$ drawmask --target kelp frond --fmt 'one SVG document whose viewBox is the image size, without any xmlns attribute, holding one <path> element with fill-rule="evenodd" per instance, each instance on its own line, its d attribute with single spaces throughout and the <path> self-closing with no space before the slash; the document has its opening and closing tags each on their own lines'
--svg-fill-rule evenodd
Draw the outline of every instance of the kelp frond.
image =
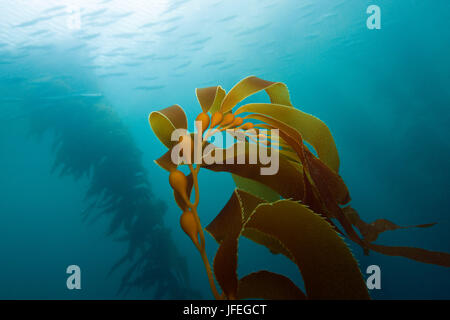
<svg viewBox="0 0 450 320">
<path fill-rule="evenodd" d="M 213 294 L 216 299 L 254 298 L 277 299 L 366 299 L 370 298 L 357 263 L 343 238 L 350 239 L 359 245 L 367 255 L 371 250 L 385 254 L 401 256 L 423 262 L 450 267 L 450 254 L 409 247 L 391 247 L 373 243 L 381 232 L 403 228 L 383 218 L 370 223 L 364 222 L 355 210 L 348 205 L 351 200 L 349 190 L 339 174 L 340 161 L 336 145 L 330 130 L 321 120 L 294 107 L 287 87 L 284 83 L 267 81 L 253 76 L 244 79 L 235 85 L 227 94 L 221 86 L 195 89 L 202 111 L 197 118 L 197 133 L 188 133 L 187 128 L 187 118 L 182 108 L 176 105 L 150 113 L 149 122 L 156 136 L 170 150 L 154 162 L 169 172 L 169 181 L 174 191 L 174 197 L 182 212 L 180 224 L 199 252 L 204 263 Z M 232 174 L 237 187 L 225 207 L 205 229 L 219 243 L 212 269 L 206 255 L 204 233 L 197 210 L 200 192 L 197 178 L 201 168 Z M 238 279 L 237 274 L 237 257 L 238 243 L 241 235 L 268 248 L 272 253 L 284 255 L 297 265 L 305 284 L 306 293 L 302 292 L 290 279 L 266 270 L 259 271 Z M 254 163 L 250 159 L 254 150 L 279 153 L 279 169 L 274 175 L 261 175 L 262 163 Z M 209 143 L 209 136 L 226 131 L 232 129 L 238 142 L 224 150 Z M 265 91 L 270 99 L 268 103 L 252 103 L 235 107 L 246 98 L 260 91 Z M 176 129 L 184 130 L 185 134 L 177 141 L 172 141 L 172 135 Z M 176 168 L 187 164 L 191 173 L 187 177 Z M 180 145 L 182 151 L 176 163 L 172 154 Z M 278 139 L 265 130 L 279 130 Z M 212 162 L 207 159 L 213 155 L 224 161 Z M 201 157 L 194 164 L 190 160 L 195 153 Z M 200 150 L 196 150 L 194 141 L 200 141 Z M 412 227 L 432 227 L 432 223 Z M 215 281 L 220 285 L 222 293 L 216 288 Z M 195 192 L 195 200 L 191 200 L 191 192 Z"/>
</svg>

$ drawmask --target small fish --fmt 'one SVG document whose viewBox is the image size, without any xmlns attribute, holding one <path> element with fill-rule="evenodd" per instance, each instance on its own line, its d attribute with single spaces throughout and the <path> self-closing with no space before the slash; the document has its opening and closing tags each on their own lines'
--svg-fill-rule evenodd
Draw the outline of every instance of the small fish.
<svg viewBox="0 0 450 320">
<path fill-rule="evenodd" d="M 232 16 L 228 16 L 217 21 L 218 22 L 225 22 L 233 20 L 237 18 L 237 15 L 230 15 Z"/>
<path fill-rule="evenodd" d="M 153 59 L 156 55 L 154 54 L 149 54 L 147 55 L 138 57 L 136 58 L 140 60 L 144 60 Z"/>
<path fill-rule="evenodd" d="M 86 97 L 101 97 L 104 95 L 100 93 L 82 93 L 77 96 Z"/>
<path fill-rule="evenodd" d="M 225 64 L 227 65 L 223 65 L 218 68 L 218 70 L 226 70 L 230 69 L 234 67 L 234 64 Z"/>
<path fill-rule="evenodd" d="M 7 97 L 2 97 L 1 99 L 0 97 L 0 101 L 7 102 L 12 102 L 21 101 L 25 100 L 23 98 Z"/>
<path fill-rule="evenodd" d="M 47 30 L 40 30 L 36 31 L 32 33 L 30 33 L 30 36 L 37 36 L 42 34 L 49 33 L 49 31 Z"/>
<path fill-rule="evenodd" d="M 134 67 L 142 65 L 142 63 L 125 63 L 122 65 L 130 67 Z"/>
<path fill-rule="evenodd" d="M 121 72 L 116 72 L 114 73 L 108 73 L 100 75 L 99 74 L 99 78 L 105 78 L 116 77 L 120 77 L 128 75 L 127 73 Z"/>
<path fill-rule="evenodd" d="M 82 68 L 91 70 L 96 69 L 100 69 L 103 67 L 99 65 L 84 65 L 86 66 L 82 66 Z"/>
<path fill-rule="evenodd" d="M 215 66 L 223 64 L 225 61 L 225 59 L 218 59 L 214 60 L 202 65 L 202 67 Z"/>
<path fill-rule="evenodd" d="M 176 16 L 174 17 L 165 19 L 160 21 L 160 23 L 164 24 L 168 24 L 179 20 L 183 19 L 183 16 Z"/>
<path fill-rule="evenodd" d="M 20 49 L 29 50 L 48 50 L 53 48 L 55 46 L 51 45 L 28 45 L 24 46 Z"/>
<path fill-rule="evenodd" d="M 85 40 L 89 40 L 94 39 L 100 36 L 100 33 L 96 33 L 94 34 L 90 34 L 80 37 L 81 39 Z"/>
<path fill-rule="evenodd" d="M 110 20 L 108 21 L 101 22 L 97 22 L 95 21 L 86 23 L 87 26 L 94 27 L 102 27 L 110 25 L 116 22 L 115 20 Z"/>
<path fill-rule="evenodd" d="M 73 94 L 58 96 L 54 96 L 40 97 L 41 100 L 51 100 L 53 101 L 58 100 L 65 100 L 69 98 L 98 98 L 104 96 L 100 93 L 83 93 L 79 94 Z"/>
<path fill-rule="evenodd" d="M 114 35 L 112 36 L 115 38 L 127 39 L 136 37 L 139 34 L 135 33 L 123 33 Z"/>
<path fill-rule="evenodd" d="M 149 23 L 142 25 L 141 28 L 149 28 L 157 25 L 157 23 L 155 22 L 149 22 Z"/>
<path fill-rule="evenodd" d="M 103 9 L 97 10 L 92 12 L 83 14 L 83 18 L 89 18 L 96 17 L 106 12 L 108 10 L 105 8 Z"/>
<path fill-rule="evenodd" d="M 164 56 L 158 56 L 154 57 L 154 60 L 169 60 L 173 59 L 177 57 L 177 55 L 168 55 Z"/>
<path fill-rule="evenodd" d="M 175 67 L 174 70 L 179 70 L 185 68 L 191 64 L 191 61 L 188 61 L 188 62 L 181 64 Z"/>
<path fill-rule="evenodd" d="M 51 16 L 43 16 L 45 17 L 38 18 L 21 23 L 22 24 L 15 25 L 15 27 L 19 27 L 19 28 L 32 26 L 37 24 L 38 23 L 44 21 L 49 20 L 53 17 Z"/>
<path fill-rule="evenodd" d="M 15 84 L 24 82 L 28 80 L 28 79 L 24 77 L 14 76 L 13 77 L 9 77 L 1 78 L 0 80 L 9 84 Z"/>
<path fill-rule="evenodd" d="M 141 86 L 135 87 L 136 90 L 140 90 L 147 91 L 157 90 L 161 89 L 165 87 L 164 85 L 161 85 L 157 86 Z"/>
<path fill-rule="evenodd" d="M 146 76 L 148 77 L 143 77 L 144 80 L 149 81 L 157 80 L 159 78 L 155 76 Z"/>
<path fill-rule="evenodd" d="M 87 47 L 87 44 L 82 44 L 75 46 L 68 49 L 66 50 L 69 51 L 74 51 L 79 50 L 83 48 Z"/>
<path fill-rule="evenodd" d="M 47 76 L 43 77 L 37 78 L 30 80 L 29 79 L 29 83 L 35 83 L 33 84 L 40 83 L 45 83 L 49 82 L 53 79 L 52 76 Z"/>
<path fill-rule="evenodd" d="M 66 8 L 66 6 L 65 5 L 61 5 L 59 6 L 55 6 L 50 8 L 43 11 L 43 13 L 50 13 L 52 12 L 61 10 Z"/>
<path fill-rule="evenodd" d="M 193 46 L 193 47 L 186 49 L 185 50 L 185 51 L 189 51 L 196 52 L 201 50 L 205 47 L 203 46 Z"/>
<path fill-rule="evenodd" d="M 70 14 L 67 12 L 59 12 L 61 13 L 56 13 L 52 15 L 51 14 L 51 18 L 59 17 L 64 16 L 66 16 Z"/>
<path fill-rule="evenodd" d="M 189 34 L 182 35 L 181 38 L 186 39 L 191 38 L 197 36 L 197 33 L 187 33 Z"/>
<path fill-rule="evenodd" d="M 122 14 L 116 14 L 110 16 L 115 19 L 120 19 L 133 15 L 134 13 L 133 11 L 129 11 L 131 12 L 127 12 Z"/>
<path fill-rule="evenodd" d="M 235 35 L 237 36 L 241 36 L 251 34 L 262 30 L 268 27 L 271 23 L 267 23 L 265 24 L 251 28 L 248 29 L 240 32 Z"/>
<path fill-rule="evenodd" d="M 197 45 L 204 44 L 210 40 L 211 39 L 213 38 L 211 37 L 205 37 L 207 38 L 203 38 L 189 43 L 191 45 Z"/>
<path fill-rule="evenodd" d="M 177 28 L 178 30 L 178 26 L 173 26 L 175 27 L 172 27 L 162 31 L 156 32 L 156 34 L 161 35 L 165 35 L 170 33 L 176 30 Z"/>
</svg>

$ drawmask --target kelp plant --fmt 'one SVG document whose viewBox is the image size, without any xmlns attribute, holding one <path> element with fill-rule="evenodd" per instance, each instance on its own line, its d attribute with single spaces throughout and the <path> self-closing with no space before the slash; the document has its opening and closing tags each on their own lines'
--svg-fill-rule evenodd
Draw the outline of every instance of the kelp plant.
<svg viewBox="0 0 450 320">
<path fill-rule="evenodd" d="M 386 246 L 373 243 L 381 232 L 403 228 L 385 219 L 380 219 L 370 223 L 364 222 L 355 210 L 349 206 L 350 198 L 349 192 L 339 173 L 339 158 L 336 146 L 329 128 L 319 119 L 292 106 L 287 86 L 283 83 L 266 81 L 252 76 L 242 80 L 227 93 L 220 86 L 197 89 L 196 94 L 202 110 L 197 119 L 197 133 L 188 133 L 186 116 L 181 106 L 175 105 L 150 114 L 149 121 L 154 133 L 169 150 L 155 162 L 169 172 L 169 181 L 174 191 L 174 197 L 182 212 L 180 219 L 181 226 L 200 253 L 204 263 L 213 295 L 217 299 L 240 299 L 253 298 L 276 299 L 366 299 L 370 298 L 357 262 L 343 239 L 347 238 L 356 243 L 368 254 L 371 250 L 387 255 L 401 256 L 422 262 L 450 267 L 450 254 L 416 248 Z M 236 188 L 225 206 L 206 229 L 220 245 L 214 259 L 212 272 L 205 250 L 205 236 L 197 209 L 200 198 L 198 175 L 201 168 L 232 173 Z M 302 292 L 288 277 L 264 270 L 252 273 L 240 279 L 237 278 L 237 260 L 238 242 L 241 235 L 266 247 L 273 253 L 283 254 L 297 265 L 303 279 L 306 292 Z M 259 148 L 275 147 L 279 155 L 279 171 L 274 175 L 260 175 L 261 164 L 251 164 L 247 161 L 237 161 L 239 156 L 250 157 L 251 143 Z M 239 141 L 226 148 L 220 148 L 209 143 L 209 137 L 215 132 L 222 132 L 233 128 L 241 133 Z M 224 160 L 220 164 L 205 160 L 205 156 L 193 164 L 187 160 L 192 155 L 182 154 L 191 147 L 194 139 L 200 139 L 202 151 L 201 155 L 221 155 Z M 271 103 L 251 103 L 236 107 L 243 99 L 263 90 L 268 94 Z M 172 151 L 180 144 L 185 147 L 176 163 L 171 159 Z M 172 141 L 171 136 L 175 129 L 184 129 L 186 133 L 177 141 Z M 269 135 L 267 129 L 278 129 L 279 137 L 277 142 Z M 187 176 L 178 169 L 178 165 L 188 165 L 190 172 Z M 238 149 L 238 143 L 245 144 L 244 152 L 227 152 Z M 215 279 L 221 288 L 222 293 L 216 288 Z M 414 227 L 428 227 L 434 224 L 427 224 Z M 265 139 L 255 140 L 255 135 Z M 191 198 L 192 188 L 196 194 Z"/>
</svg>

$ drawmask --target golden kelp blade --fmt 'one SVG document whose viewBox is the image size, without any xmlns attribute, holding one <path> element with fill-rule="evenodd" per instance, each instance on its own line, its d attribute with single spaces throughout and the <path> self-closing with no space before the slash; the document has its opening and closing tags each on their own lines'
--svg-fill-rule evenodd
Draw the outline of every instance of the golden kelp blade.
<svg viewBox="0 0 450 320">
<path fill-rule="evenodd" d="M 246 98 L 260 91 L 265 90 L 269 96 L 272 103 L 274 103 L 288 106 L 292 106 L 289 95 L 289 92 L 285 84 L 278 82 L 274 82 L 268 81 L 258 78 L 254 76 L 250 76 L 242 80 L 233 87 L 225 97 L 220 108 L 221 112 L 225 113 L 229 111 L 240 102 Z"/>
<path fill-rule="evenodd" d="M 217 281 L 228 298 L 235 298 L 237 294 L 238 281 L 237 278 L 237 260 L 238 240 L 242 227 L 242 217 L 239 200 L 235 191 L 232 197 L 224 209 L 226 213 L 221 215 L 220 226 L 226 226 L 226 233 L 222 233 L 221 241 L 214 260 L 214 273 Z"/>
<path fill-rule="evenodd" d="M 235 190 L 227 203 L 218 215 L 214 219 L 206 228 L 206 229 L 213 237 L 220 244 L 225 238 L 227 234 L 231 233 L 237 222 L 240 229 L 242 225 L 242 212 L 241 207 L 240 200 L 237 194 L 237 190 Z M 241 218 L 238 220 L 235 218 L 237 217 Z"/>
<path fill-rule="evenodd" d="M 245 178 L 238 175 L 232 174 L 233 179 L 237 188 L 241 190 L 245 191 L 269 202 L 280 200 L 280 195 L 269 187 L 257 181 Z"/>
<path fill-rule="evenodd" d="M 254 229 L 244 229 L 244 225 L 255 209 L 258 205 L 267 202 L 243 190 L 235 189 L 230 199 L 221 211 L 212 222 L 208 225 L 206 229 L 214 238 L 217 242 L 221 243 L 225 239 L 226 235 L 232 233 L 230 227 L 234 225 L 231 221 L 238 215 L 241 214 L 242 220 L 241 235 L 255 242 L 268 248 L 272 254 L 278 254 L 280 253 L 292 260 L 292 256 L 277 239 L 259 231 Z"/>
<path fill-rule="evenodd" d="M 169 149 L 164 155 L 154 161 L 155 163 L 165 170 L 170 172 L 176 169 L 177 169 L 177 165 L 175 165 L 172 161 L 171 157 L 172 149 Z"/>
<path fill-rule="evenodd" d="M 153 131 L 158 138 L 168 149 L 178 142 L 171 141 L 171 137 L 172 133 L 175 129 L 187 129 L 187 120 L 186 115 L 183 109 L 178 105 L 174 105 L 167 108 L 157 111 L 151 112 L 149 116 L 149 123 Z"/>
<path fill-rule="evenodd" d="M 273 254 L 282 254 L 295 263 L 292 253 L 287 250 L 284 246 L 278 239 L 256 229 L 252 228 L 244 228 L 242 231 L 242 236 L 246 237 L 256 243 L 265 247 Z"/>
<path fill-rule="evenodd" d="M 279 104 L 253 103 L 242 106 L 234 113 L 238 115 L 242 113 L 252 113 L 261 114 L 277 120 L 298 131 L 302 135 L 303 139 L 312 145 L 317 152 L 319 158 L 332 169 L 337 173 L 339 169 L 339 156 L 334 139 L 328 127 L 319 119 L 311 115 L 294 108 Z"/>
<path fill-rule="evenodd" d="M 287 200 L 283 200 L 270 204 L 259 205 L 244 228 L 254 228 L 278 239 L 294 257 L 304 280 L 307 295 L 309 299 L 370 299 L 369 295 L 357 263 L 349 249 L 345 243 L 324 219 L 299 203 Z"/>
<path fill-rule="evenodd" d="M 269 187 L 280 195 L 285 198 L 302 199 L 304 193 L 303 174 L 297 170 L 297 166 L 292 165 L 289 160 L 280 155 L 279 160 L 279 169 L 276 175 L 261 175 L 260 169 L 264 166 L 260 164 L 249 164 L 248 157 L 249 147 L 246 145 L 246 164 L 237 164 L 238 153 L 233 155 L 234 160 L 227 163 L 227 151 L 224 149 L 216 149 L 216 152 L 223 152 L 224 163 L 205 165 L 201 167 L 214 171 L 221 172 L 229 172 L 236 175 L 259 182 Z M 234 148 L 233 144 L 230 148 Z M 286 181 L 290 181 L 290 183 L 286 183 Z"/>
<path fill-rule="evenodd" d="M 208 225 L 206 229 L 215 239 L 220 244 L 214 259 L 214 273 L 219 284 L 229 299 L 237 296 L 237 264 L 238 242 L 241 234 L 256 242 L 265 246 L 274 253 L 282 253 L 292 260 L 292 255 L 288 252 L 278 240 L 256 230 L 244 230 L 242 229 L 245 223 L 259 204 L 263 203 L 263 200 L 259 199 L 252 195 L 241 190 L 236 189 L 225 206 L 212 222 Z M 250 232 L 246 234 L 246 231 Z"/>
<path fill-rule="evenodd" d="M 362 220 L 356 210 L 349 206 L 342 209 L 344 214 L 348 217 L 349 221 L 358 229 L 366 241 L 371 242 L 377 240 L 378 236 L 382 233 L 386 231 L 391 231 L 399 229 L 422 228 L 426 228 L 434 226 L 436 223 L 423 224 L 419 225 L 409 226 L 400 226 L 388 220 L 384 219 L 378 219 L 371 223 L 367 223 Z"/>
<path fill-rule="evenodd" d="M 431 251 L 423 249 L 411 247 L 407 247 L 387 246 L 370 243 L 368 246 L 371 249 L 375 251 L 386 255 L 395 256 L 400 256 L 404 257 L 424 263 L 432 264 L 446 267 L 450 267 L 450 254 L 442 252 Z"/>
<path fill-rule="evenodd" d="M 250 274 L 240 279 L 238 289 L 238 299 L 256 299 L 279 300 L 305 300 L 306 298 L 305 294 L 288 278 L 282 275 L 266 271 L 259 271 Z"/>
<path fill-rule="evenodd" d="M 198 88 L 197 87 L 196 92 L 197 98 L 202 108 L 203 112 L 209 112 L 213 113 L 219 110 L 219 108 L 226 94 L 224 89 L 220 86 L 214 86 L 216 87 Z"/>
</svg>

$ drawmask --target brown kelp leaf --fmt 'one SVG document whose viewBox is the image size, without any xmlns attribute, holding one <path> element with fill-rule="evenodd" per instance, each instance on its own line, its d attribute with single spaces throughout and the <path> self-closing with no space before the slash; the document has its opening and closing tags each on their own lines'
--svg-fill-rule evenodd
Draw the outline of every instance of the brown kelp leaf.
<svg viewBox="0 0 450 320">
<path fill-rule="evenodd" d="M 169 149 L 164 155 L 154 161 L 155 163 L 165 170 L 170 172 L 171 171 L 175 170 L 178 166 L 173 163 L 171 157 L 171 155 L 172 149 Z"/>
<path fill-rule="evenodd" d="M 339 155 L 332 135 L 326 124 L 319 119 L 309 114 L 303 112 L 298 109 L 279 104 L 257 103 L 253 103 L 242 106 L 234 113 L 238 115 L 244 112 L 262 114 L 274 119 L 278 120 L 296 130 L 302 135 L 303 139 L 311 144 L 317 152 L 319 158 L 328 166 L 336 172 L 339 170 Z"/>
<path fill-rule="evenodd" d="M 220 241 L 220 245 L 215 256 L 213 265 L 215 276 L 217 281 L 228 298 L 235 298 L 236 296 L 238 283 L 236 269 L 237 271 L 237 263 L 238 241 L 242 227 L 242 217 L 238 195 L 236 189 L 230 200 L 218 216 L 206 229 L 214 236 L 216 240 Z"/>
<path fill-rule="evenodd" d="M 242 190 L 236 189 L 227 203 L 221 211 L 215 218 L 206 228 L 216 241 L 220 243 L 225 239 L 228 234 L 232 234 L 236 231 L 231 229 L 237 226 L 236 218 L 240 213 L 241 217 L 241 226 L 245 223 L 258 205 L 265 202 L 265 201 L 253 195 Z M 242 235 L 257 243 L 265 246 L 274 254 L 281 253 L 291 259 L 292 256 L 277 239 L 270 236 L 257 230 L 249 228 L 242 230 Z"/>
<path fill-rule="evenodd" d="M 235 153 L 232 157 L 232 164 L 229 158 L 227 162 L 227 151 L 224 149 L 216 149 L 215 152 L 223 152 L 222 156 L 224 160 L 222 164 L 218 163 L 211 164 L 209 165 L 205 164 L 201 167 L 218 172 L 229 172 L 238 176 L 253 180 L 268 186 L 284 198 L 302 199 L 304 193 L 303 178 L 303 174 L 297 170 L 297 167 L 290 163 L 290 161 L 280 155 L 279 160 L 279 169 L 277 173 L 273 175 L 261 175 L 260 169 L 265 166 L 258 162 L 257 164 L 250 164 L 249 159 L 249 149 L 247 144 L 245 151 L 245 164 L 237 164 L 237 159 L 241 153 Z M 234 148 L 233 144 L 230 148 Z M 289 180 L 289 184 L 285 182 Z M 263 146 L 258 147 L 263 148 Z"/>
<path fill-rule="evenodd" d="M 369 299 L 368 291 L 356 261 L 346 244 L 324 219 L 301 204 L 297 202 L 286 200 L 281 200 L 272 204 L 260 204 L 244 227 L 254 228 L 277 238 L 292 254 L 303 277 L 308 298 L 313 299 Z"/>
<path fill-rule="evenodd" d="M 300 160 L 297 153 L 289 150 L 281 149 L 279 152 L 288 159 L 293 162 L 299 163 L 301 166 Z"/>
<path fill-rule="evenodd" d="M 295 263 L 293 255 L 288 251 L 278 239 L 256 229 L 247 227 L 242 232 L 242 236 L 246 237 L 256 243 L 264 246 L 273 254 L 282 254 Z"/>
<path fill-rule="evenodd" d="M 315 212 L 321 214 L 339 232 L 343 234 L 330 218 L 337 216 L 349 234 L 357 243 L 362 244 L 357 235 L 351 227 L 350 223 L 345 220 L 337 204 L 344 204 L 349 202 L 350 198 L 348 190 L 341 177 L 327 166 L 323 164 L 321 160 L 316 158 L 303 143 L 302 136 L 295 130 L 283 123 L 275 119 L 262 115 L 252 115 L 248 116 L 271 124 L 265 126 L 269 129 L 279 128 L 280 139 L 288 144 L 296 154 L 295 156 L 280 150 L 280 153 L 288 159 L 293 164 L 299 168 L 299 171 L 303 172 L 304 196 L 300 199 L 293 198 L 293 200 L 300 200 L 311 208 Z M 313 183 L 313 178 L 319 179 L 318 183 Z M 306 158 L 314 158 L 310 161 Z"/>
<path fill-rule="evenodd" d="M 258 205 L 265 202 L 265 201 L 243 190 L 235 189 L 232 195 L 224 207 L 220 212 L 206 228 L 206 229 L 214 238 L 219 243 L 225 238 L 227 234 L 237 232 L 236 229 L 239 225 L 239 232 L 241 232 L 242 226 L 247 219 Z M 239 222 L 237 217 L 239 217 Z"/>
<path fill-rule="evenodd" d="M 305 300 L 306 298 L 305 294 L 288 278 L 279 274 L 267 271 L 258 271 L 245 276 L 239 280 L 237 299 L 255 299 L 278 300 Z"/>
<path fill-rule="evenodd" d="M 237 263 L 238 241 L 238 234 L 235 238 L 229 235 L 223 240 L 218 249 L 214 259 L 213 265 L 215 277 L 220 286 L 228 299 L 234 299 L 236 296 L 238 284 L 237 275 Z"/>
<path fill-rule="evenodd" d="M 233 179 L 237 188 L 252 194 L 259 198 L 263 199 L 269 202 L 272 202 L 280 199 L 280 195 L 275 192 L 274 190 L 263 184 L 254 180 L 249 179 L 233 174 L 232 175 Z"/>
<path fill-rule="evenodd" d="M 330 218 L 336 216 L 340 217 L 344 226 L 348 231 L 352 238 L 358 243 L 362 244 L 358 239 L 357 235 L 351 227 L 351 224 L 343 219 L 339 213 L 340 208 L 334 198 L 325 183 L 321 180 L 319 184 L 323 190 L 323 195 L 312 181 L 309 166 L 309 162 L 306 157 L 307 154 L 312 155 L 303 143 L 302 135 L 295 130 L 277 120 L 261 115 L 251 115 L 254 116 L 269 119 L 272 125 L 268 125 L 269 129 L 275 128 L 279 129 L 280 138 L 288 143 L 296 153 L 301 164 L 301 169 L 299 163 L 288 160 L 292 164 L 302 173 L 302 180 L 304 187 L 304 194 L 298 198 L 292 197 L 293 200 L 300 200 L 315 212 L 321 214 L 339 233 L 343 234 Z M 341 193 L 347 195 L 342 198 L 347 199 L 349 198 L 347 189 L 344 183 L 343 188 L 345 192 Z M 329 202 L 325 202 L 323 198 L 325 193 L 325 199 Z M 330 168 L 328 172 L 333 172 Z"/>
<path fill-rule="evenodd" d="M 375 251 L 386 255 L 395 256 L 400 256 L 404 257 L 424 263 L 432 264 L 446 267 L 450 267 L 450 254 L 442 252 L 431 251 L 423 249 L 411 247 L 407 247 L 387 246 L 370 243 L 368 246 L 371 249 Z"/>
<path fill-rule="evenodd" d="M 255 229 L 249 228 L 243 229 L 241 235 L 257 243 L 265 246 L 273 254 L 282 254 L 292 260 L 293 258 L 290 252 L 281 244 L 279 240 Z M 247 222 L 248 218 L 252 215 L 255 209 L 261 204 L 267 202 L 262 199 L 257 197 L 250 193 L 237 189 L 236 193 L 240 201 L 241 212 L 242 216 L 242 221 L 243 225 Z"/>
<path fill-rule="evenodd" d="M 275 103 L 288 106 L 292 106 L 289 95 L 289 92 L 285 84 L 278 82 L 274 82 L 268 81 L 258 78 L 254 76 L 250 76 L 242 80 L 233 87 L 228 93 L 225 97 L 223 101 L 221 106 L 220 111 L 224 113 L 230 110 L 240 102 L 249 96 L 254 94 L 260 91 L 265 90 L 269 96 L 272 103 Z"/>
<path fill-rule="evenodd" d="M 361 219 L 359 215 L 356 210 L 349 206 L 342 209 L 344 214 L 348 217 L 349 221 L 359 230 L 364 239 L 370 242 L 377 240 L 378 236 L 382 233 L 386 231 L 390 231 L 399 229 L 420 228 L 425 228 L 434 226 L 436 223 L 423 224 L 419 225 L 409 226 L 400 226 L 386 219 L 377 219 L 371 223 L 367 223 Z"/>
<path fill-rule="evenodd" d="M 308 168 L 311 175 L 319 177 L 326 182 L 328 189 L 333 199 L 339 204 L 347 204 L 351 200 L 348 189 L 341 176 L 324 164 L 321 160 L 317 158 L 309 151 L 305 150 L 305 155 L 308 159 Z"/>
<path fill-rule="evenodd" d="M 205 113 L 209 111 L 213 112 L 217 111 L 222 101 L 225 96 L 225 92 L 221 86 L 212 86 L 214 87 L 201 88 L 197 88 L 196 91 L 197 98 L 202 108 Z M 212 109 L 216 109 L 215 111 Z"/>
<path fill-rule="evenodd" d="M 256 196 L 244 190 L 238 189 L 236 189 L 236 194 L 237 194 L 240 201 L 242 218 L 243 223 L 245 223 L 259 204 L 267 202 L 267 201 Z"/>
<path fill-rule="evenodd" d="M 152 129 L 155 134 L 158 138 L 166 147 L 170 148 L 178 142 L 176 141 L 171 141 L 171 137 L 172 133 L 175 129 L 187 129 L 187 120 L 186 115 L 183 109 L 178 105 L 174 105 L 158 111 L 151 112 L 149 116 L 149 122 Z"/>
<path fill-rule="evenodd" d="M 233 232 L 236 225 L 239 225 L 239 233 L 242 225 L 242 211 L 239 197 L 236 190 L 235 190 L 225 206 L 209 225 L 205 228 L 214 238 L 219 243 L 223 241 L 227 234 L 229 234 Z"/>
<path fill-rule="evenodd" d="M 316 189 L 318 191 L 318 195 L 321 201 L 324 205 L 330 217 L 336 218 L 342 226 L 350 239 L 360 245 L 364 250 L 367 255 L 368 251 L 365 243 L 359 236 L 353 228 L 347 217 L 339 206 L 335 195 L 330 187 L 332 184 L 329 185 L 327 180 L 323 178 L 322 171 L 316 166 L 319 160 L 312 154 L 308 151 L 305 151 L 306 166 L 309 170 L 306 172 L 307 176 L 311 183 Z"/>
</svg>

